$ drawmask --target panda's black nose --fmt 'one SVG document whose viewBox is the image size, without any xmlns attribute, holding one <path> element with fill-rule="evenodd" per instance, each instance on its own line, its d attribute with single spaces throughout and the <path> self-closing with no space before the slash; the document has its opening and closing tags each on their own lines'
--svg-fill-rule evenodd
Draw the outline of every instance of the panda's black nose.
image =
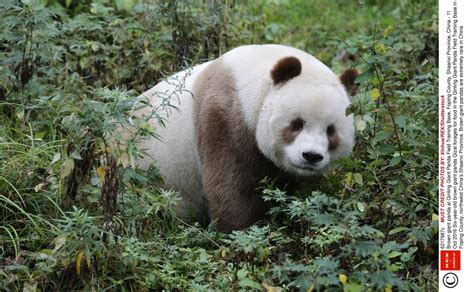
<svg viewBox="0 0 474 292">
<path fill-rule="evenodd" d="M 305 160 L 310 163 L 317 163 L 323 160 L 323 156 L 317 153 L 311 152 L 303 152 L 302 155 Z"/>
</svg>

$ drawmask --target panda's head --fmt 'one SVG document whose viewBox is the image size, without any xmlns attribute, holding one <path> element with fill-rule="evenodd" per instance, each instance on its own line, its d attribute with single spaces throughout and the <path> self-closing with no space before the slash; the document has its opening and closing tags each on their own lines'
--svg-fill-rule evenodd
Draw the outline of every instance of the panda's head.
<svg viewBox="0 0 474 292">
<path fill-rule="evenodd" d="M 283 170 L 299 175 L 314 175 L 322 172 L 337 158 L 350 155 L 354 144 L 354 132 L 353 117 L 345 115 L 346 109 L 350 102 L 347 92 L 352 90 L 357 71 L 352 69 L 347 70 L 338 78 L 331 70 L 315 59 L 304 60 L 303 66 L 299 59 L 291 56 L 280 59 L 274 66 L 270 73 L 272 85 L 263 103 L 259 116 L 256 135 L 258 145 L 263 154 Z"/>
</svg>

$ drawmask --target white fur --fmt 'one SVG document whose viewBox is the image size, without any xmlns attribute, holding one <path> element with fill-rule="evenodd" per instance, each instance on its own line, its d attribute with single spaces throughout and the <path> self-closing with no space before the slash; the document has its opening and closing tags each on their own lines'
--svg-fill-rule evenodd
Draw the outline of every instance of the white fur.
<svg viewBox="0 0 474 292">
<path fill-rule="evenodd" d="M 345 116 L 345 109 L 349 104 L 349 99 L 337 76 L 327 67 L 309 54 L 294 48 L 278 45 L 251 45 L 233 49 L 221 57 L 225 66 L 231 69 L 247 126 L 255 133 L 258 146 L 264 155 L 282 169 L 301 175 L 311 175 L 322 171 L 336 158 L 350 154 L 354 141 L 353 118 Z M 180 109 L 180 114 L 176 111 L 164 112 L 166 119 L 166 128 L 161 127 L 155 123 L 156 132 L 162 137 L 163 142 L 152 140 L 145 141 L 141 146 L 148 149 L 154 161 L 146 158 L 140 162 L 141 167 L 148 167 L 152 162 L 159 168 L 167 185 L 182 190 L 185 204 L 196 206 L 205 202 L 205 195 L 202 190 L 201 175 L 192 111 L 194 104 L 191 92 L 196 78 L 210 62 L 179 73 L 173 78 L 185 79 L 185 86 L 172 99 L 172 104 Z M 295 56 L 302 62 L 302 73 L 284 84 L 273 85 L 270 74 L 271 69 L 282 57 Z M 303 130 L 291 144 L 287 145 L 283 142 L 282 131 L 298 116 L 306 121 Z M 162 95 L 155 95 L 158 91 L 165 95 L 175 90 L 176 86 L 163 81 L 145 93 L 155 107 L 162 104 Z M 340 144 L 336 151 L 329 154 L 326 128 L 333 123 L 340 138 Z M 323 160 L 316 165 L 307 167 L 301 155 L 306 151 L 314 151 L 324 156 Z"/>
<path fill-rule="evenodd" d="M 191 93 L 192 85 L 198 74 L 211 63 L 207 62 L 191 69 L 180 72 L 156 85 L 141 96 L 147 98 L 151 104 L 165 120 L 165 127 L 160 126 L 156 119 L 150 122 L 162 140 L 149 139 L 142 142 L 140 147 L 150 154 L 139 161 L 139 167 L 146 170 L 151 164 L 158 168 L 168 187 L 182 192 L 182 201 L 176 209 L 180 215 L 184 215 L 188 206 L 193 206 L 198 214 L 206 211 L 205 195 L 202 189 L 200 164 L 197 149 L 193 117 L 193 107 L 195 102 Z M 167 102 L 178 109 L 166 106 Z"/>
</svg>

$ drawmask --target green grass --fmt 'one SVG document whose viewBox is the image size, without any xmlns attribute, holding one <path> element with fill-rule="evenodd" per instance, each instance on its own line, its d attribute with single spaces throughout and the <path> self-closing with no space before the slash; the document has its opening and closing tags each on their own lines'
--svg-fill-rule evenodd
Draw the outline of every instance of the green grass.
<svg viewBox="0 0 474 292">
<path fill-rule="evenodd" d="M 0 3 L 0 290 L 12 290 L 173 289 L 200 290 L 299 289 L 341 291 L 415 290 L 428 291 L 437 289 L 437 123 L 433 117 L 437 117 L 437 7 L 434 1 L 304 1 L 183 1 L 149 4 L 139 1 L 65 1 L 12 1 Z M 133 159 L 143 151 L 136 147 L 137 139 L 150 136 L 147 120 L 134 118 L 131 111 L 146 104 L 137 104 L 136 96 L 166 76 L 188 66 L 216 57 L 233 47 L 250 43 L 282 43 L 303 49 L 319 58 L 336 72 L 352 66 L 360 69 L 359 89 L 348 111 L 354 114 L 357 128 L 357 143 L 352 157 L 341 161 L 334 171 L 306 183 L 296 195 L 274 189 L 268 181 L 261 184 L 265 198 L 276 203 L 267 220 L 246 230 L 223 235 L 215 232 L 212 225 L 206 228 L 179 219 L 170 211 L 180 195 L 161 189 L 159 170 L 142 171 L 133 168 Z M 131 137 L 123 136 L 115 131 L 118 126 L 136 134 Z M 111 138 L 121 142 L 124 147 L 116 149 Z"/>
</svg>

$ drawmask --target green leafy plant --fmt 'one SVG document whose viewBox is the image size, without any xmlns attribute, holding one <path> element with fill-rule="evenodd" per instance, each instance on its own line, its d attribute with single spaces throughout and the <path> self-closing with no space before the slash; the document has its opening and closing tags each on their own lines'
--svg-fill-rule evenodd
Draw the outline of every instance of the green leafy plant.
<svg viewBox="0 0 474 292">
<path fill-rule="evenodd" d="M 201 290 L 302 289 L 322 291 L 352 291 L 433 290 L 437 288 L 437 158 L 437 96 L 437 11 L 435 2 L 407 1 L 304 1 L 145 1 L 93 0 L 87 1 L 7 0 L 0 3 L 0 176 L 0 290 L 115 290 L 164 289 Z M 133 160 L 147 152 L 137 147 L 139 140 L 149 137 L 160 139 L 148 123 L 152 120 L 167 126 L 159 110 L 178 110 L 169 107 L 169 95 L 163 94 L 161 107 L 145 117 L 135 112 L 150 105 L 137 95 L 172 73 L 213 58 L 232 48 L 244 44 L 269 42 L 288 44 L 312 53 L 337 72 L 351 66 L 360 70 L 359 88 L 348 111 L 355 116 L 356 146 L 352 157 L 339 161 L 338 166 L 322 177 L 307 181 L 297 193 L 287 193 L 266 183 L 262 188 L 263 197 L 273 206 L 266 221 L 233 234 L 218 234 L 214 229 L 183 221 L 175 216 L 172 207 L 180 202 L 179 194 L 163 189 L 159 169 L 139 170 Z M 183 88 L 177 81 L 176 90 Z"/>
</svg>

